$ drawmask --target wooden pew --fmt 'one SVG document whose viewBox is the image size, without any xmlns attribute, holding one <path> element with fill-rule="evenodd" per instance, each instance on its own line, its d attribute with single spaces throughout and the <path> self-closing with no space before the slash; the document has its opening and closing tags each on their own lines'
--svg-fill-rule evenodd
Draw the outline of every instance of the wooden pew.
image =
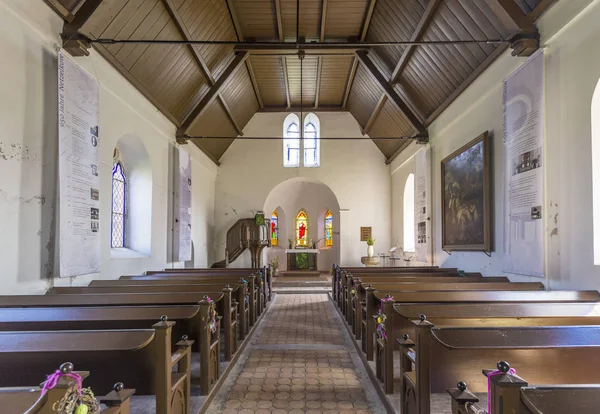
<svg viewBox="0 0 600 414">
<path fill-rule="evenodd" d="M 424 318 L 413 322 L 418 330 L 415 339 L 406 339 L 401 342 L 402 352 L 400 360 L 401 384 L 401 411 L 406 414 L 426 414 L 430 412 L 431 393 L 442 393 L 447 387 L 460 381 L 465 381 L 473 392 L 487 392 L 487 381 L 475 374 L 483 367 L 489 366 L 502 357 L 506 357 L 519 368 L 519 374 L 537 384 L 590 384 L 599 382 L 600 376 L 593 368 L 600 362 L 600 326 L 579 326 L 511 327 L 471 328 L 467 327 L 449 328 L 438 328 Z"/>
<path fill-rule="evenodd" d="M 501 361 L 496 365 L 500 374 L 489 377 L 490 385 L 490 404 L 493 413 L 548 414 L 563 414 L 567 413 L 588 414 L 596 414 L 600 405 L 600 385 L 551 385 L 529 386 L 527 382 L 519 376 L 510 372 L 510 366 L 506 361 Z M 478 403 L 479 399 L 467 389 L 467 384 L 462 381 L 457 384 L 457 388 L 447 389 L 452 399 L 452 414 L 470 414 L 477 413 L 488 414 L 487 407 L 483 408 Z M 483 370 L 483 374 L 487 377 L 494 370 Z"/>
<path fill-rule="evenodd" d="M 484 279 L 480 273 L 461 273 L 452 269 L 436 269 L 432 271 L 424 270 L 413 272 L 407 270 L 399 272 L 374 273 L 365 271 L 356 273 L 349 272 L 344 270 L 340 272 L 337 285 L 339 305 L 344 313 L 346 309 L 346 303 L 348 299 L 349 285 L 353 279 L 357 278 L 361 279 L 362 278 L 366 279 L 374 277 L 381 279 L 387 279 L 394 280 L 405 277 L 416 277 L 447 278 L 466 277 L 472 279 Z"/>
<path fill-rule="evenodd" d="M 397 331 L 395 313 L 393 309 L 394 303 L 480 303 L 484 302 L 510 303 L 515 304 L 527 302 L 532 303 L 557 302 L 587 302 L 600 301 L 600 294 L 596 291 L 463 291 L 431 292 L 424 291 L 418 292 L 392 292 L 388 294 L 367 290 L 366 317 L 378 322 L 378 318 L 383 318 L 383 322 L 372 332 L 367 330 L 370 325 L 364 324 L 366 332 L 364 345 L 368 352 L 368 345 L 375 339 L 376 370 L 379 378 L 384 381 L 384 389 L 386 393 L 393 393 L 393 364 L 387 362 L 393 360 L 393 353 Z M 373 356 L 367 354 L 367 359 Z M 376 308 L 379 313 L 375 314 Z"/>
<path fill-rule="evenodd" d="M 352 327 L 357 340 L 362 337 L 362 327 L 366 297 L 366 292 L 365 287 L 369 286 L 377 290 L 386 290 L 391 291 L 396 290 L 395 286 L 400 286 L 400 290 L 412 290 L 416 291 L 423 290 L 438 290 L 442 291 L 447 290 L 504 290 L 506 285 L 510 282 L 504 277 L 497 277 L 477 278 L 463 277 L 434 278 L 426 277 L 404 278 L 400 277 L 389 281 L 379 281 L 376 279 L 368 278 L 364 281 L 359 278 L 351 278 L 347 291 L 346 318 L 347 321 Z M 520 284 L 514 290 L 536 290 L 535 285 L 526 285 Z M 543 284 L 538 284 L 540 291 L 544 288 Z M 476 286 L 481 286 L 481 289 L 475 289 Z"/>
<path fill-rule="evenodd" d="M 14 295 L 0 296 L 0 308 L 17 307 L 57 307 L 108 306 L 172 305 L 197 304 L 206 298 L 210 298 L 215 304 L 221 303 L 224 333 L 230 332 L 224 337 L 225 359 L 230 360 L 237 347 L 236 333 L 237 325 L 232 316 L 237 314 L 236 306 L 232 305 L 231 288 L 225 288 L 222 293 L 216 292 L 159 293 L 115 294 L 56 295 Z M 228 308 L 231 312 L 225 312 Z"/>
<path fill-rule="evenodd" d="M 154 286 L 158 291 L 165 292 L 188 292 L 198 289 L 202 290 L 203 286 L 211 286 L 218 283 L 218 286 L 224 286 L 224 282 L 216 280 L 197 281 L 185 279 L 182 280 L 176 279 L 136 280 L 130 279 L 125 280 L 95 280 L 89 283 L 88 287 L 121 287 L 125 286 L 134 287 L 141 287 Z M 245 279 L 241 278 L 237 283 L 229 286 L 233 288 L 233 295 L 239 304 L 239 312 L 240 322 L 239 337 L 241 341 L 248 335 L 250 327 L 255 324 L 256 312 L 254 288 L 249 286 L 249 282 Z"/>
<path fill-rule="evenodd" d="M 15 332 L 0 332 L 0 386 L 27 386 L 55 369 L 56 360 L 70 359 L 76 366 L 95 372 L 86 383 L 99 395 L 111 391 L 106 382 L 106 378 L 118 377 L 134 387 L 138 395 L 156 395 L 156 412 L 162 414 L 190 414 L 190 349 L 193 342 L 185 338 L 176 343 L 176 349 L 172 350 L 171 332 L 174 322 L 164 319 L 153 325 L 153 329 L 140 330 Z"/>
<path fill-rule="evenodd" d="M 182 280 L 193 281 L 194 284 L 201 283 L 236 283 L 240 279 L 236 276 L 209 276 L 189 274 L 171 274 L 168 275 L 134 276 L 121 276 L 118 280 L 167 280 L 171 281 Z M 251 298 L 254 304 L 250 309 L 252 324 L 256 321 L 266 307 L 266 297 L 264 290 L 264 283 L 260 277 L 250 275 L 248 281 Z"/>
<path fill-rule="evenodd" d="M 70 308 L 66 307 L 44 308 L 6 308 L 0 309 L 0 331 L 97 330 L 132 329 L 147 329 L 164 315 L 177 324 L 173 328 L 171 337 L 173 341 L 172 346 L 180 338 L 187 335 L 195 340 L 192 350 L 199 352 L 200 364 L 200 395 L 207 395 L 216 383 L 220 375 L 220 337 L 219 333 L 220 317 L 215 320 L 214 334 L 209 323 L 212 319 L 214 305 L 206 301 L 201 301 L 199 305 L 175 306 L 125 306 L 103 307 L 86 307 Z"/>
<path fill-rule="evenodd" d="M 42 385 L 33 387 L 16 387 L 0 388 L 0 405 L 3 414 L 48 414 L 55 413 L 52 406 L 61 401 L 67 392 L 77 386 L 77 382 L 73 377 L 61 376 L 58 381 L 55 387 L 50 389 L 43 395 L 41 395 L 41 390 Z M 99 403 L 106 405 L 108 407 L 99 412 L 105 414 L 129 414 L 130 410 L 130 398 L 135 393 L 135 389 L 125 389 L 123 383 L 118 382 L 114 385 L 112 391 L 104 397 L 100 396 L 95 396 Z M 61 365 L 59 369 L 66 374 L 73 373 L 80 376 L 83 381 L 89 376 L 89 372 L 83 371 L 73 371 L 72 364 L 66 363 Z M 40 381 L 44 378 L 40 376 Z"/>
<path fill-rule="evenodd" d="M 247 303 L 249 303 L 246 286 L 246 283 L 231 285 L 217 284 L 179 285 L 124 285 L 81 287 L 55 287 L 49 290 L 46 294 L 104 294 L 127 293 L 176 293 L 199 292 L 220 292 L 224 288 L 232 288 L 232 294 L 237 300 L 232 300 L 237 307 L 239 314 L 231 316 L 233 322 L 237 316 L 239 321 L 238 338 L 243 341 L 248 331 L 248 315 Z M 221 316 L 225 310 L 219 309 Z"/>
</svg>

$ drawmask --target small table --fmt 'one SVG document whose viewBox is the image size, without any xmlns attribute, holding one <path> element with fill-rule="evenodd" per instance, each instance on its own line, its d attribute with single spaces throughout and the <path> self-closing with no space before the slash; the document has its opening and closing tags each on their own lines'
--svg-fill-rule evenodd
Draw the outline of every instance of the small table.
<svg viewBox="0 0 600 414">
<path fill-rule="evenodd" d="M 287 261 L 287 270 L 310 270 L 317 271 L 317 255 L 321 252 L 317 249 L 286 249 Z"/>
<path fill-rule="evenodd" d="M 366 256 L 368 257 L 361 257 L 361 263 L 365 265 L 367 267 L 375 267 L 379 266 L 380 262 L 380 258 L 375 256 L 374 257 L 370 257 Z"/>
</svg>

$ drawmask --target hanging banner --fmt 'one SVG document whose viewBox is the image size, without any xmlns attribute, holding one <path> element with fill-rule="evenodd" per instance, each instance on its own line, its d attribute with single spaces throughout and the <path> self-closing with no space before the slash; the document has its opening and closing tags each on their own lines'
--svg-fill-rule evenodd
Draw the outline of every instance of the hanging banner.
<svg viewBox="0 0 600 414">
<path fill-rule="evenodd" d="M 100 208 L 99 156 L 98 152 L 99 138 L 98 128 L 99 98 L 99 83 L 70 59 L 64 51 L 59 51 L 58 58 L 59 169 L 59 251 L 60 277 L 68 277 L 100 272 L 100 250 L 101 246 L 100 231 Z"/>
<path fill-rule="evenodd" d="M 415 165 L 414 169 L 415 181 L 414 192 L 415 210 L 414 214 L 415 222 L 415 261 L 426 263 L 430 262 L 431 241 L 430 210 L 429 204 L 430 196 L 429 192 L 430 174 L 430 151 L 428 146 L 419 151 L 415 156 Z"/>
<path fill-rule="evenodd" d="M 174 211 L 175 217 L 175 224 L 174 229 L 175 233 L 174 244 L 174 257 L 176 261 L 188 261 L 192 259 L 192 237 L 191 230 L 192 202 L 191 160 L 190 156 L 186 151 L 180 147 L 177 153 L 178 154 L 177 161 L 178 168 L 176 169 L 178 178 L 176 182 L 175 205 Z"/>
<path fill-rule="evenodd" d="M 505 178 L 505 258 L 503 268 L 504 272 L 540 277 L 544 275 L 544 168 L 543 150 L 544 128 L 544 55 L 543 49 L 535 54 L 522 66 L 504 81 Z"/>
</svg>

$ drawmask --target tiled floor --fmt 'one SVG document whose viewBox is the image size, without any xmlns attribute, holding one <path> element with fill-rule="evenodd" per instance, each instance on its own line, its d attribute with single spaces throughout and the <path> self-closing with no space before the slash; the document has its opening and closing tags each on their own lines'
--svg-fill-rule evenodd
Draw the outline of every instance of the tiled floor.
<svg viewBox="0 0 600 414">
<path fill-rule="evenodd" d="M 208 410 L 209 414 L 258 413 L 382 413 L 386 411 L 379 398 L 333 305 L 325 294 L 279 294 L 256 330 L 254 337 Z"/>
</svg>

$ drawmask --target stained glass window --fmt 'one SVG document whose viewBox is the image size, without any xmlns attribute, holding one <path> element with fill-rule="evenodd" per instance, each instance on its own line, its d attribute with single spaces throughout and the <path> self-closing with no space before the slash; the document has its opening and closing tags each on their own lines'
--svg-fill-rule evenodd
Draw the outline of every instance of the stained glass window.
<svg viewBox="0 0 600 414">
<path fill-rule="evenodd" d="M 308 219 L 306 214 L 303 209 L 298 214 L 296 220 L 296 247 L 308 247 Z"/>
<path fill-rule="evenodd" d="M 271 218 L 271 238 L 272 246 L 278 246 L 278 215 L 276 211 L 273 211 Z"/>
<path fill-rule="evenodd" d="M 293 122 L 289 124 L 285 132 L 285 137 L 283 141 L 284 147 L 284 167 L 299 167 L 300 136 L 300 132 L 298 124 L 299 123 Z"/>
<path fill-rule="evenodd" d="M 126 180 L 123 168 L 121 163 L 117 162 L 113 167 L 112 176 L 112 207 L 111 230 L 111 248 L 117 248 L 124 247 L 125 243 L 126 198 Z"/>
<path fill-rule="evenodd" d="M 332 246 L 333 224 L 333 218 L 332 214 L 330 210 L 328 210 L 325 216 L 325 246 Z"/>
<path fill-rule="evenodd" d="M 304 136 L 304 167 L 319 167 L 319 143 L 317 133 L 317 129 L 315 125 L 311 121 L 305 125 Z"/>
</svg>

